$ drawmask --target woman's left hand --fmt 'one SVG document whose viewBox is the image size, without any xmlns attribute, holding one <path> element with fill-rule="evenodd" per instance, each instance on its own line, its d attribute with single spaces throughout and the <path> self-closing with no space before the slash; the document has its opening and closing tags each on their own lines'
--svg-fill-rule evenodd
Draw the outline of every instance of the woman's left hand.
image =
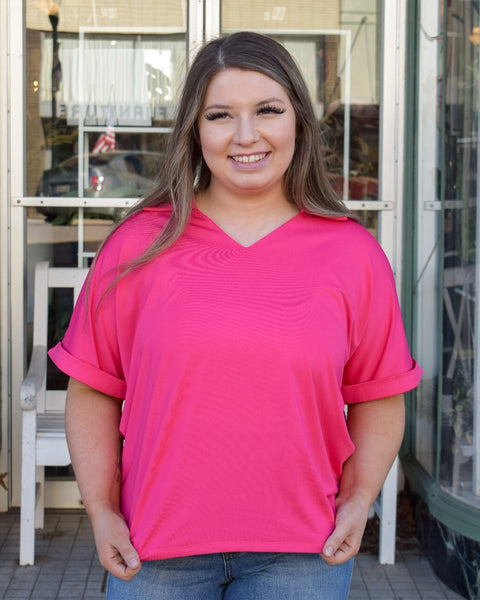
<svg viewBox="0 0 480 600">
<path fill-rule="evenodd" d="M 380 400 L 351 404 L 348 409 L 347 425 L 355 450 L 344 464 L 338 494 L 336 500 L 336 515 L 334 531 L 325 542 L 321 556 L 328 565 L 337 565 L 348 561 L 358 553 L 371 506 L 378 495 L 401 444 L 404 430 L 405 412 L 403 394 Z"/>
<path fill-rule="evenodd" d="M 321 556 L 328 565 L 333 566 L 342 564 L 350 560 L 358 553 L 368 517 L 370 506 L 363 498 L 353 497 L 349 500 L 337 500 L 335 529 L 325 542 Z"/>
</svg>

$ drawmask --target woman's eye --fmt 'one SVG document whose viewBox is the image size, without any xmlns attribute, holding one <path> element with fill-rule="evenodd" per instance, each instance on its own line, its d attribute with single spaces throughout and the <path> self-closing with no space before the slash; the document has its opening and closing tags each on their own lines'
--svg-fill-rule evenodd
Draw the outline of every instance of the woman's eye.
<svg viewBox="0 0 480 600">
<path fill-rule="evenodd" d="M 228 113 L 224 111 L 220 112 L 216 112 L 208 113 L 204 116 L 207 120 L 211 121 L 219 119 L 224 119 L 229 117 Z"/>
<path fill-rule="evenodd" d="M 264 115 L 271 114 L 283 114 L 285 111 L 285 109 L 279 107 L 267 105 L 267 106 L 262 107 L 258 110 L 258 114 Z"/>
</svg>

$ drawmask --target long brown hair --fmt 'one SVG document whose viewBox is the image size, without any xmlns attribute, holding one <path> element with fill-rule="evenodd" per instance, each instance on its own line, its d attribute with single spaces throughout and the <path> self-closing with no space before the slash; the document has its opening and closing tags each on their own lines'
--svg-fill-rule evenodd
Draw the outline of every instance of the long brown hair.
<svg viewBox="0 0 480 600">
<path fill-rule="evenodd" d="M 124 274 L 139 266 L 148 262 L 173 244 L 181 235 L 189 221 L 195 193 L 208 189 L 211 173 L 203 159 L 198 132 L 198 122 L 209 83 L 216 74 L 230 68 L 259 72 L 273 79 L 285 89 L 293 106 L 296 117 L 296 142 L 294 156 L 286 172 L 284 184 L 288 200 L 307 213 L 330 217 L 351 216 L 349 211 L 337 196 L 329 182 L 323 156 L 318 124 L 306 85 L 298 67 L 289 52 L 279 43 L 267 36 L 252 32 L 239 32 L 207 42 L 198 52 L 190 67 L 182 92 L 173 129 L 170 135 L 165 158 L 160 174 L 158 187 L 129 211 L 123 220 L 118 223 L 112 233 L 125 221 L 145 208 L 167 204 L 172 206 L 172 213 L 165 227 L 151 246 L 143 255 L 125 267 Z"/>
</svg>

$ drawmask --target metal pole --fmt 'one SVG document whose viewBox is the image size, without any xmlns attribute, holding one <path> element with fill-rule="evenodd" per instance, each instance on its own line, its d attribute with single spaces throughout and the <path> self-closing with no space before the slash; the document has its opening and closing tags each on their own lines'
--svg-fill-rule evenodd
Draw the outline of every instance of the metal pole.
<svg viewBox="0 0 480 600">
<path fill-rule="evenodd" d="M 51 145 L 52 167 L 56 166 L 56 144 L 57 140 L 56 129 L 56 119 L 57 115 L 56 104 L 56 93 L 58 90 L 61 77 L 61 69 L 58 54 L 58 36 L 57 31 L 59 19 L 58 9 L 53 9 L 49 14 L 49 18 L 52 28 L 52 54 L 51 91 Z"/>
</svg>

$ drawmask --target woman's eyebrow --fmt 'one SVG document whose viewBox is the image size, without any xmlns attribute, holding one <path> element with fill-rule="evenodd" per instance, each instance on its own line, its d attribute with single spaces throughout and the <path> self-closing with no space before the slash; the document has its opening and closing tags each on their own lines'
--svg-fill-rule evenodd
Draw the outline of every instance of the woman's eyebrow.
<svg viewBox="0 0 480 600">
<path fill-rule="evenodd" d="M 285 100 L 281 98 L 277 97 L 271 97 L 260 101 L 255 104 L 255 108 L 256 107 L 276 102 L 280 103 L 285 104 Z M 211 104 L 207 106 L 202 110 L 206 111 L 214 109 L 220 109 L 224 110 L 232 108 L 227 104 Z"/>
<path fill-rule="evenodd" d="M 280 103 L 285 104 L 285 100 L 281 98 L 277 97 L 270 97 L 272 98 L 268 98 L 257 103 L 256 106 L 260 106 L 266 104 L 274 103 L 276 102 Z"/>
<path fill-rule="evenodd" d="M 202 110 L 205 111 L 206 111 L 214 109 L 227 109 L 231 107 L 229 105 L 217 104 L 212 104 L 207 106 Z"/>
</svg>

